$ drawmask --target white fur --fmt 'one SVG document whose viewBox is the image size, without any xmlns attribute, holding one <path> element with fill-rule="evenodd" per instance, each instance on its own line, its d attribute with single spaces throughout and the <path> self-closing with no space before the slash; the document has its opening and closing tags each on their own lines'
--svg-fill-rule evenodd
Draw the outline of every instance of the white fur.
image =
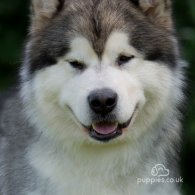
<svg viewBox="0 0 195 195">
<path fill-rule="evenodd" d="M 59 59 L 56 65 L 38 71 L 33 79 L 23 84 L 22 95 L 27 108 L 26 112 L 31 121 L 42 134 L 38 142 L 34 144 L 28 155 L 31 164 L 40 174 L 42 178 L 48 179 L 52 186 L 47 195 L 55 194 L 58 195 L 110 195 L 152 195 L 149 191 L 150 185 L 137 185 L 137 177 L 150 177 L 150 171 L 155 164 L 166 162 L 162 157 L 163 150 L 152 159 L 151 162 L 142 163 L 143 156 L 148 154 L 152 146 L 152 142 L 156 137 L 159 128 L 170 118 L 174 111 L 175 107 L 170 103 L 181 100 L 179 90 L 181 83 L 173 81 L 173 73 L 167 66 L 144 60 L 142 54 L 137 51 L 132 47 L 128 45 L 128 35 L 121 32 L 114 32 L 110 36 L 106 44 L 105 50 L 101 62 L 97 57 L 90 44 L 84 37 L 77 37 L 72 41 L 70 53 Z M 126 122 L 132 115 L 136 105 L 138 104 L 139 108 L 133 121 L 127 131 L 124 132 L 122 136 L 108 143 L 100 143 L 92 139 L 83 129 L 80 123 L 87 125 L 91 125 L 91 121 L 87 97 L 93 89 L 110 88 L 118 94 L 119 100 L 117 107 L 117 116 L 120 123 Z M 116 62 L 119 53 L 123 53 L 136 56 L 135 58 L 125 65 L 119 68 Z M 83 73 L 72 68 L 67 61 L 76 60 L 84 62 L 88 67 Z M 168 195 L 163 186 L 158 191 L 159 195 Z M 177 95 L 173 97 L 173 89 Z M 171 185 L 170 192 L 174 193 Z M 170 188 L 167 183 L 166 189 Z M 155 191 L 153 195 L 157 194 Z M 71 112 L 68 107 L 73 111 Z"/>
</svg>

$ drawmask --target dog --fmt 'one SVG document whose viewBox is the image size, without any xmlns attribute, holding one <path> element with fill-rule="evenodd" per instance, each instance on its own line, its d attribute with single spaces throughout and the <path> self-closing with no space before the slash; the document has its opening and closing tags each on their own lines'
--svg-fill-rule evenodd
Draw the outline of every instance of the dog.
<svg viewBox="0 0 195 195">
<path fill-rule="evenodd" d="M 181 195 L 180 185 L 176 182 L 166 182 L 170 178 L 179 178 L 179 153 L 181 142 L 181 122 L 182 116 L 180 111 L 184 101 L 183 89 L 185 85 L 184 63 L 181 57 L 172 17 L 172 0 L 46 0 L 32 0 L 31 13 L 31 23 L 26 45 L 24 51 L 23 63 L 20 70 L 20 85 L 1 98 L 0 133 L 0 195 L 7 195 L 158 195 Z M 160 179 L 164 182 L 140 182 L 147 178 L 153 180 Z M 162 168 L 167 170 L 166 174 L 158 173 Z"/>
</svg>

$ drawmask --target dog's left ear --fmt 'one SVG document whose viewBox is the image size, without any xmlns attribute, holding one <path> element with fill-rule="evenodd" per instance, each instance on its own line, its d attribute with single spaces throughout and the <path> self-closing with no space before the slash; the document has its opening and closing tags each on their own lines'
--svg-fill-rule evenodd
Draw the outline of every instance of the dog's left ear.
<svg viewBox="0 0 195 195">
<path fill-rule="evenodd" d="M 172 11 L 172 4 L 171 0 L 131 0 L 135 5 L 139 7 L 146 16 L 154 23 L 169 30 L 170 30 L 173 28 Z"/>
<path fill-rule="evenodd" d="M 32 21 L 31 28 L 31 33 L 33 33 L 33 32 L 43 28 L 50 20 L 51 19 L 57 14 L 61 11 L 64 5 L 65 0 L 31 0 L 31 17 Z"/>
</svg>

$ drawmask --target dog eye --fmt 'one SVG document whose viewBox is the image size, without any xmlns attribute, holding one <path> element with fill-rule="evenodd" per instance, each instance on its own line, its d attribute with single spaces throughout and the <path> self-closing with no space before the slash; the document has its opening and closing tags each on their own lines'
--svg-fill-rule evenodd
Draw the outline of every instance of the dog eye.
<svg viewBox="0 0 195 195">
<path fill-rule="evenodd" d="M 120 55 L 117 60 L 118 65 L 120 66 L 128 62 L 134 58 L 136 56 L 131 55 L 131 56 Z"/>
<path fill-rule="evenodd" d="M 139 4 L 139 0 L 131 0 L 133 4 L 135 4 L 137 7 Z"/>
<path fill-rule="evenodd" d="M 84 70 L 86 66 L 84 63 L 80 62 L 75 60 L 76 61 L 70 61 L 69 64 L 74 68 L 80 70 Z"/>
</svg>

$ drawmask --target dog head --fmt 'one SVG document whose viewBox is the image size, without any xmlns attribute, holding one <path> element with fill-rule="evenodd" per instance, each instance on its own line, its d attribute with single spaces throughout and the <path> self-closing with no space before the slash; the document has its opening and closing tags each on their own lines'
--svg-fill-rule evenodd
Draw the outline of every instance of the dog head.
<svg viewBox="0 0 195 195">
<path fill-rule="evenodd" d="M 94 143 L 105 142 L 135 140 L 142 134 L 148 131 L 161 123 L 165 117 L 170 116 L 176 101 L 180 99 L 179 90 L 180 84 L 173 79 L 179 68 L 177 42 L 174 35 L 171 14 L 171 4 L 169 0 L 142 0 L 138 1 L 130 0 L 105 0 L 101 1 L 87 0 L 78 1 L 74 0 L 50 0 L 46 1 L 40 0 L 34 0 L 32 4 L 32 24 L 30 28 L 30 37 L 26 49 L 24 64 L 21 74 L 23 81 L 22 93 L 31 121 L 45 134 L 59 139 Z"/>
</svg>

